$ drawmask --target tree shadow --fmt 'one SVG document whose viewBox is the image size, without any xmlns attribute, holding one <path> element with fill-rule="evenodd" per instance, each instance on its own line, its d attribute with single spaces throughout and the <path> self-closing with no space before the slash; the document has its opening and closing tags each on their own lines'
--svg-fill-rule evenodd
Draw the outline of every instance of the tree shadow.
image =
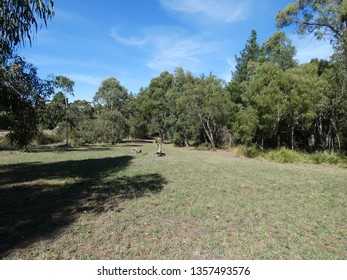
<svg viewBox="0 0 347 280">
<path fill-rule="evenodd" d="M 72 147 L 64 145 L 39 145 L 41 146 L 33 147 L 30 151 L 34 153 L 51 152 L 64 152 L 89 151 L 107 151 L 111 150 L 111 148 L 106 146 L 99 146 L 87 145 L 75 147 Z"/>
<path fill-rule="evenodd" d="M 132 157 L 128 156 L 121 157 L 58 162 L 45 164 L 37 163 L 6 165 L 0 173 L 0 258 L 4 258 L 15 248 L 27 246 L 41 238 L 48 238 L 57 234 L 60 230 L 74 222 L 84 211 L 98 213 L 112 210 L 119 211 L 119 203 L 124 200 L 134 199 L 160 192 L 167 181 L 159 174 L 116 177 L 117 172 L 127 167 L 131 162 Z"/>
</svg>

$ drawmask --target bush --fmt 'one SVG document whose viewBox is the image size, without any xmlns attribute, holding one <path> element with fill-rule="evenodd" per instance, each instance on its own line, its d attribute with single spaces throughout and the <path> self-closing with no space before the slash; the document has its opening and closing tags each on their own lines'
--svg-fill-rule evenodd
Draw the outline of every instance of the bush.
<svg viewBox="0 0 347 280">
<path fill-rule="evenodd" d="M 212 148 L 211 144 L 206 142 L 199 144 L 196 148 L 199 150 L 211 150 Z"/>
<path fill-rule="evenodd" d="M 311 156 L 312 161 L 317 164 L 327 163 L 330 164 L 338 164 L 343 162 L 342 158 L 338 156 L 338 155 L 334 153 L 330 153 L 326 151 L 322 151 L 324 152 L 316 152 L 313 154 Z"/>
<path fill-rule="evenodd" d="M 280 149 L 274 150 L 268 151 L 270 152 L 265 153 L 265 158 L 281 163 L 289 163 L 304 162 L 306 161 L 305 156 L 305 155 L 296 151 L 291 150 L 286 148 L 282 148 Z"/>
<path fill-rule="evenodd" d="M 47 145 L 52 144 L 59 143 L 63 140 L 62 139 L 61 137 L 54 134 L 49 134 L 42 132 L 44 133 L 41 133 L 37 136 L 36 141 L 38 145 Z"/>
<path fill-rule="evenodd" d="M 11 150 L 15 148 L 16 147 L 12 146 L 8 138 L 4 135 L 0 135 L 0 151 L 3 150 Z"/>
<path fill-rule="evenodd" d="M 240 156 L 244 156 L 248 158 L 255 158 L 259 156 L 261 152 L 261 151 L 256 148 L 257 147 L 251 146 L 239 146 L 237 150 L 237 155 Z"/>
</svg>

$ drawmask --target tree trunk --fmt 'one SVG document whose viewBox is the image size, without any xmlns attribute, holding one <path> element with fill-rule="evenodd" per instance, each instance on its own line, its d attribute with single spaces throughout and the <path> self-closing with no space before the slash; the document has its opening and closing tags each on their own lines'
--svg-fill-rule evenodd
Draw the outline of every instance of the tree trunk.
<svg viewBox="0 0 347 280">
<path fill-rule="evenodd" d="M 294 127 L 295 129 L 294 123 L 291 128 L 291 149 L 294 150 Z"/>
<path fill-rule="evenodd" d="M 262 133 L 261 135 L 261 149 L 263 152 L 264 148 L 264 137 Z"/>
<path fill-rule="evenodd" d="M 66 115 L 66 121 L 65 126 L 66 124 L 65 130 L 66 142 L 66 146 L 69 146 L 69 135 L 68 137 L 69 132 L 68 127 L 69 119 L 68 104 L 68 100 L 66 96 L 65 95 L 65 99 L 66 113 L 65 111 Z"/>
<path fill-rule="evenodd" d="M 216 147 L 216 146 L 213 134 L 204 124 L 203 126 L 204 130 L 207 137 L 211 144 L 211 147 L 214 151 Z"/>
<path fill-rule="evenodd" d="M 279 131 L 277 131 L 277 148 L 279 149 L 281 146 L 281 137 Z"/>
<path fill-rule="evenodd" d="M 189 144 L 188 139 L 185 135 L 184 141 L 185 147 L 190 147 Z"/>
<path fill-rule="evenodd" d="M 162 130 L 159 130 L 159 140 L 157 144 L 157 153 L 158 155 L 162 155 L 162 151 L 164 139 L 164 134 Z"/>
<path fill-rule="evenodd" d="M 115 127 L 113 123 L 111 129 L 111 135 L 112 139 L 111 142 L 112 140 L 112 145 L 115 145 Z"/>
</svg>

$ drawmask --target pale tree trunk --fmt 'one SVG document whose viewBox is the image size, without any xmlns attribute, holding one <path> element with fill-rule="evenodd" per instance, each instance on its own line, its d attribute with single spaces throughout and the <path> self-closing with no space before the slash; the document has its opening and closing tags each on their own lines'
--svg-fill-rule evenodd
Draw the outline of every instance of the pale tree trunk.
<svg viewBox="0 0 347 280">
<path fill-rule="evenodd" d="M 188 133 L 186 129 L 184 135 L 184 143 L 186 147 L 189 147 L 188 136 L 187 137 Z"/>
<path fill-rule="evenodd" d="M 208 138 L 211 144 L 212 149 L 214 150 L 216 147 L 216 145 L 213 133 L 212 132 L 209 125 L 209 123 L 207 120 L 207 127 L 204 125 L 203 125 L 206 135 Z"/>
<path fill-rule="evenodd" d="M 206 121 L 206 123 L 200 114 L 199 113 L 200 120 L 206 135 L 211 144 L 212 149 L 214 150 L 216 149 L 216 145 L 214 137 L 213 132 L 211 129 L 209 120 Z"/>
<path fill-rule="evenodd" d="M 261 149 L 263 152 L 264 148 L 264 137 L 262 132 L 261 137 Z"/>
<path fill-rule="evenodd" d="M 66 112 L 65 111 L 66 115 L 66 121 L 65 126 L 66 124 L 65 130 L 66 142 L 66 146 L 69 146 L 69 131 L 68 127 L 69 119 L 68 104 L 68 100 L 66 96 L 65 97 L 65 104 L 66 108 L 65 106 Z"/>
<path fill-rule="evenodd" d="M 291 130 L 291 149 L 294 150 L 294 127 L 296 126 L 292 125 Z"/>
<path fill-rule="evenodd" d="M 164 139 L 164 134 L 162 130 L 159 130 L 159 137 L 157 145 L 157 153 L 158 155 L 162 155 L 162 151 Z"/>
</svg>

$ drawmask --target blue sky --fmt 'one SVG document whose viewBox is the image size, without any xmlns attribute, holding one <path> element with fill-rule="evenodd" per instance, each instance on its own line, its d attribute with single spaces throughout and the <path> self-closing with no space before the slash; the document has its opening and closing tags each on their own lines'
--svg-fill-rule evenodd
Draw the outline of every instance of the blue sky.
<svg viewBox="0 0 347 280">
<path fill-rule="evenodd" d="M 55 0 L 55 16 L 46 29 L 42 28 L 38 33 L 32 47 L 27 46 L 18 52 L 39 69 L 39 74 L 43 79 L 50 74 L 66 76 L 75 81 L 74 100 L 81 99 L 92 101 L 94 95 L 103 80 L 109 77 L 116 77 L 129 92 L 138 93 L 140 87 L 147 87 L 151 79 L 158 76 L 162 71 L 174 71 L 176 67 L 180 66 L 196 75 L 212 73 L 229 82 L 235 65 L 235 57 L 243 49 L 252 29 L 257 29 L 259 44 L 267 39 L 275 30 L 275 14 L 293 0 L 98 0 Z M 288 28 L 287 31 L 297 49 L 297 58 L 301 63 L 309 61 L 312 57 L 327 58 L 331 55 L 331 49 L 328 43 L 307 38 L 303 39 L 296 36 Z"/>
</svg>

